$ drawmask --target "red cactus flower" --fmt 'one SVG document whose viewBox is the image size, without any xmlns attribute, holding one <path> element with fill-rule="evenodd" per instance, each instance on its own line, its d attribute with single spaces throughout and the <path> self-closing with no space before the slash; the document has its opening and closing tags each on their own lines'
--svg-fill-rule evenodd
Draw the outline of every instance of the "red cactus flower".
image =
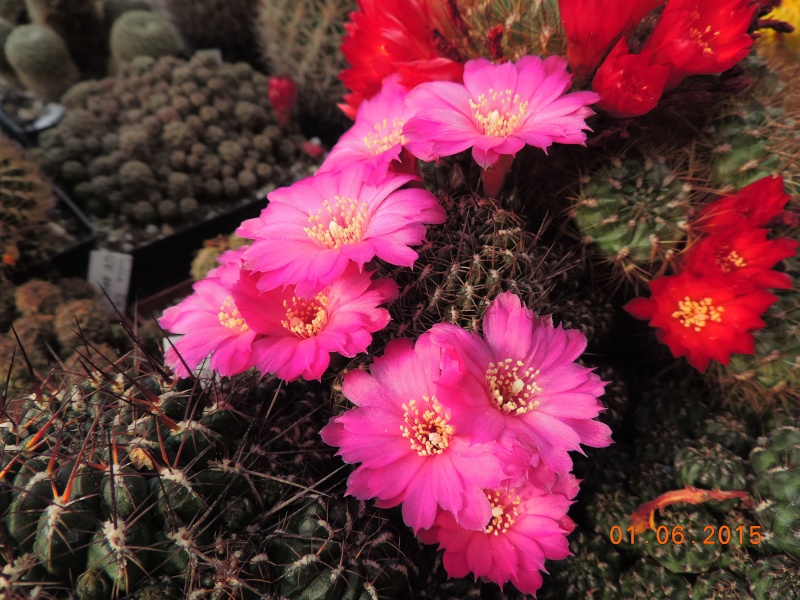
<svg viewBox="0 0 800 600">
<path fill-rule="evenodd" d="M 592 89 L 600 95 L 601 99 L 597 106 L 612 116 L 622 118 L 638 116 L 645 114 L 655 108 L 660 98 L 669 74 L 669 67 L 649 64 L 651 55 L 649 51 L 638 55 L 630 54 L 625 39 L 620 39 L 597 71 L 592 84 Z"/>
<path fill-rule="evenodd" d="M 727 366 L 732 353 L 754 354 L 754 342 L 752 332 L 766 325 L 760 317 L 778 298 L 765 290 L 754 290 L 742 293 L 726 278 L 699 277 L 689 272 L 684 272 L 677 275 L 661 277 L 650 282 L 652 294 L 650 298 L 636 298 L 627 303 L 624 309 L 638 319 L 649 320 L 649 324 L 656 329 L 658 339 L 669 347 L 675 357 L 685 356 L 690 364 L 702 372 L 706 369 L 712 358 Z"/>
<path fill-rule="evenodd" d="M 298 98 L 298 88 L 295 82 L 289 77 L 274 76 L 269 78 L 268 83 L 268 98 L 276 115 L 278 125 L 282 128 L 286 127 Z"/>
<path fill-rule="evenodd" d="M 571 68 L 577 79 L 587 75 L 599 65 L 608 49 L 619 36 L 633 29 L 645 15 L 664 2 L 666 0 L 558 0 L 559 8 L 563 26 L 567 37 L 567 57 Z"/>
<path fill-rule="evenodd" d="M 767 229 L 731 226 L 719 230 L 703 238 L 683 255 L 685 271 L 689 271 L 700 277 L 726 277 L 734 287 L 743 291 L 762 288 L 792 289 L 792 280 L 787 274 L 772 270 L 777 262 L 795 255 L 800 241 L 787 238 L 767 240 Z"/>
<path fill-rule="evenodd" d="M 689 75 L 721 73 L 732 67 L 748 55 L 754 39 L 746 33 L 752 23 L 757 4 L 749 0 L 670 0 L 660 17 L 655 29 L 646 43 L 644 49 L 653 51 L 653 63 L 667 65 L 672 69 L 665 89 L 671 89 L 678 85 L 682 79 Z"/>
<path fill-rule="evenodd" d="M 443 56 L 435 43 L 433 30 L 443 30 L 435 18 L 430 4 L 422 0 L 356 0 L 360 10 L 352 12 L 349 22 L 345 25 L 346 33 L 341 47 L 342 53 L 351 66 L 340 74 L 340 78 L 346 87 L 353 92 L 344 96 L 344 103 L 338 106 L 353 119 L 362 100 L 370 98 L 378 93 L 386 76 L 395 73 L 399 73 L 401 85 L 411 89 L 421 82 L 439 80 L 460 82 L 463 69 L 463 65 Z"/>
<path fill-rule="evenodd" d="M 784 192 L 784 184 L 782 176 L 767 176 L 746 186 L 733 195 L 721 198 L 706 206 L 693 221 L 691 225 L 692 230 L 701 232 L 710 233 L 723 227 L 734 226 L 762 227 L 767 225 L 770 221 L 782 213 L 791 196 Z"/>
</svg>

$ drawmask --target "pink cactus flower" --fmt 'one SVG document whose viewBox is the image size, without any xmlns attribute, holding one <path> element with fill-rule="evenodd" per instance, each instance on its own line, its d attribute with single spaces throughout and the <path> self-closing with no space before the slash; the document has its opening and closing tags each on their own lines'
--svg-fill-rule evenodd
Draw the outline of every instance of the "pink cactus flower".
<svg viewBox="0 0 800 600">
<path fill-rule="evenodd" d="M 263 373 L 273 373 L 283 380 L 290 381 L 299 377 L 319 380 L 330 364 L 330 353 L 335 352 L 347 357 L 352 357 L 366 350 L 372 340 L 371 334 L 383 328 L 390 319 L 388 311 L 378 306 L 397 297 L 398 291 L 395 282 L 387 279 L 371 280 L 372 272 L 359 272 L 353 266 L 331 284 L 317 289 L 306 295 L 299 295 L 294 285 L 259 293 L 256 283 L 259 274 L 246 271 L 231 291 L 242 313 L 250 326 L 259 336 L 252 349 L 252 362 Z"/>
<path fill-rule="evenodd" d="M 587 341 L 579 331 L 554 327 L 549 317 L 537 318 L 511 291 L 498 296 L 487 311 L 483 324 L 483 337 L 449 324 L 437 324 L 430 331 L 433 341 L 444 348 L 442 376 L 436 385 L 442 404 L 448 407 L 451 399 L 460 407 L 453 417 L 453 426 L 468 431 L 477 443 L 495 438 L 508 430 L 528 452 L 531 465 L 541 461 L 559 474 L 567 474 L 573 466 L 568 451 L 581 450 L 580 444 L 603 448 L 611 443 L 609 426 L 594 420 L 604 409 L 599 398 L 605 385 L 591 370 L 574 362 L 584 351 Z"/>
<path fill-rule="evenodd" d="M 408 141 L 406 147 L 421 160 L 433 160 L 458 153 L 471 147 L 474 159 L 484 170 L 495 165 L 503 154 L 513 156 L 527 144 L 546 150 L 553 143 L 583 144 L 588 128 L 584 119 L 595 113 L 587 106 L 600 98 L 593 92 L 565 93 L 571 85 L 571 76 L 567 71 L 567 60 L 557 56 L 551 56 L 543 60 L 535 56 L 524 56 L 515 63 L 493 64 L 484 58 L 467 61 L 464 68 L 463 84 L 439 81 L 420 84 L 408 95 L 407 102 L 415 114 L 402 130 Z"/>
<path fill-rule="evenodd" d="M 450 577 L 463 577 L 472 572 L 475 578 L 482 577 L 501 585 L 510 582 L 520 591 L 526 594 L 534 594 L 542 585 L 545 560 L 561 560 L 570 555 L 567 537 L 576 526 L 566 514 L 578 488 L 577 482 L 572 475 L 558 476 L 544 466 L 532 471 L 525 485 L 517 489 L 505 486 L 484 491 L 491 507 L 491 520 L 483 530 L 464 529 L 448 512 L 440 511 L 431 528 L 420 533 L 420 538 L 427 543 L 438 543 L 443 552 L 443 564 Z"/>
<path fill-rule="evenodd" d="M 208 367 L 223 376 L 232 376 L 243 372 L 253 366 L 252 353 L 257 336 L 243 317 L 233 299 L 230 287 L 220 277 L 209 277 L 194 284 L 194 293 L 175 306 L 166 309 L 158 321 L 160 326 L 166 330 L 177 334 L 183 334 L 165 354 L 165 360 L 178 377 L 185 378 L 211 354 Z M 228 282 L 236 276 L 231 273 L 237 266 L 227 265 L 216 269 Z"/>
<path fill-rule="evenodd" d="M 399 76 L 393 75 L 384 80 L 380 93 L 370 99 L 363 101 L 359 107 L 353 126 L 343 135 L 332 149 L 320 168 L 319 172 L 340 169 L 355 162 L 364 162 L 373 169 L 371 177 L 380 180 L 385 177 L 392 166 L 399 166 L 402 147 L 406 140 L 402 132 L 403 127 L 413 113 L 404 102 L 409 90 L 399 83 Z"/>
<path fill-rule="evenodd" d="M 432 527 L 438 508 L 448 512 L 460 526 L 469 529 L 483 530 L 492 517 L 492 506 L 482 489 L 497 487 L 505 478 L 502 462 L 496 454 L 499 449 L 496 443 L 475 443 L 452 423 L 458 407 L 444 408 L 437 399 L 435 382 L 439 375 L 440 350 L 425 333 L 415 344 L 409 339 L 394 340 L 386 348 L 385 355 L 374 360 L 369 373 L 360 370 L 350 371 L 345 377 L 341 392 L 358 407 L 330 420 L 320 433 L 326 443 L 339 448 L 338 454 L 348 463 L 362 463 L 348 479 L 348 493 L 360 499 L 377 498 L 380 507 L 393 507 L 402 503 L 403 519 L 415 530 Z"/>
<path fill-rule="evenodd" d="M 397 189 L 412 180 L 413 176 L 391 174 L 376 184 L 366 183 L 369 166 L 362 164 L 354 164 L 340 171 L 320 173 L 268 194 L 270 202 L 258 218 L 245 221 L 238 230 L 239 235 L 256 240 L 243 255 L 244 267 L 261 273 L 258 287 L 262 292 L 282 286 L 297 285 L 297 292 L 304 295 L 317 286 L 330 284 L 342 274 L 351 262 L 361 268 L 375 256 L 391 264 L 410 267 L 419 255 L 410 247 L 424 242 L 427 224 L 445 222 L 445 213 L 433 194 L 421 188 Z"/>
</svg>

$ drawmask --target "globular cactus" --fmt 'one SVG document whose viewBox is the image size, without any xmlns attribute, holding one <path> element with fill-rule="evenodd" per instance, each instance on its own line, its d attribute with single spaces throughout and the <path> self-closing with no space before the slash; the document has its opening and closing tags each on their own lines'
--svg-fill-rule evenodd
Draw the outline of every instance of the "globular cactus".
<svg viewBox="0 0 800 600">
<path fill-rule="evenodd" d="M 663 157 L 656 155 L 649 155 L 633 150 L 581 178 L 580 190 L 573 202 L 570 213 L 580 233 L 582 242 L 598 250 L 602 260 L 612 265 L 614 272 L 622 281 L 645 282 L 665 272 L 670 263 L 677 258 L 686 238 L 686 225 L 692 206 L 693 194 L 692 186 L 681 178 L 678 169 Z"/>
<path fill-rule="evenodd" d="M 713 364 L 708 377 L 731 410 L 738 412 L 760 412 L 780 406 L 795 406 L 800 396 L 800 306 L 797 295 L 800 284 L 800 257 L 796 256 L 783 261 L 783 269 L 792 277 L 793 289 L 777 291 L 778 301 L 769 308 L 764 318 L 766 327 L 754 333 L 755 350 L 753 355 L 733 355 L 728 365 Z"/>
<path fill-rule="evenodd" d="M 782 551 L 800 561 L 800 428 L 786 425 L 773 430 L 758 440 L 758 446 L 751 451 L 750 459 L 755 476 L 752 487 L 757 503 L 755 510 L 756 519 L 764 528 L 764 545 L 774 551 Z"/>
<path fill-rule="evenodd" d="M 318 498 L 265 540 L 267 553 L 276 566 L 280 596 L 288 598 L 334 598 L 345 597 L 357 600 L 399 598 L 410 598 L 409 578 L 418 569 L 399 545 L 397 530 L 380 512 L 364 503 L 350 499 Z"/>
<path fill-rule="evenodd" d="M 12 400 L 19 409 L 0 429 L 0 515 L 8 535 L 0 561 L 23 564 L 41 580 L 42 593 L 77 594 L 78 598 L 168 598 L 207 597 L 253 599 L 279 597 L 309 598 L 323 587 L 331 600 L 354 598 L 410 599 L 410 582 L 415 567 L 401 549 L 408 545 L 405 531 L 390 524 L 387 517 L 363 503 L 335 499 L 342 491 L 343 477 L 330 476 L 335 469 L 331 451 L 318 438 L 317 432 L 328 416 L 321 398 L 321 388 L 313 384 L 281 386 L 272 378 L 260 381 L 247 376 L 225 383 L 206 380 L 177 385 L 158 365 L 143 372 L 125 357 L 108 364 L 87 352 L 82 365 L 51 375 L 32 395 Z M 0 580 L 9 594 L 24 594 L 29 584 L 8 567 Z"/>
<path fill-rule="evenodd" d="M 339 129 L 338 134 L 343 133 L 350 124 L 336 106 L 341 100 L 345 90 L 338 78 L 339 73 L 348 66 L 339 50 L 348 16 L 357 8 L 355 0 L 261 0 L 258 4 L 257 33 L 266 64 L 272 73 L 279 76 L 290 76 L 298 86 L 300 122 L 307 121 L 306 130 L 311 131 L 312 127 L 320 132 L 315 135 L 324 135 L 327 129 Z"/>
<path fill-rule="evenodd" d="M 31 23 L 51 29 L 63 39 L 74 61 L 85 76 L 100 77 L 104 75 L 108 56 L 108 32 L 102 12 L 102 5 L 95 0 L 24 0 Z"/>
<path fill-rule="evenodd" d="M 177 29 L 166 17 L 154 12 L 142 10 L 134 10 L 126 12 L 116 19 L 111 29 L 110 38 L 111 55 L 115 70 L 121 65 L 132 60 L 137 56 L 149 56 L 155 58 L 163 56 L 180 56 L 184 51 L 185 45 Z"/>
<path fill-rule="evenodd" d="M 110 217 L 115 226 L 126 226 L 130 223 L 158 225 L 195 222 L 228 205 L 255 199 L 260 190 L 266 191 L 308 175 L 319 161 L 300 151 L 302 136 L 285 133 L 276 125 L 275 116 L 266 95 L 267 78 L 245 63 L 223 63 L 216 52 L 197 52 L 188 62 L 175 57 L 138 57 L 110 78 L 75 85 L 62 99 L 68 113 L 57 126 L 40 134 L 37 154 L 45 172 L 61 181 L 91 216 Z M 129 251 L 133 246 L 125 241 L 118 249 Z"/>
<path fill-rule="evenodd" d="M 50 212 L 55 205 L 55 197 L 52 190 L 39 174 L 36 165 L 27 158 L 7 140 L 0 140 L 0 255 L 3 265 L 0 269 L 23 265 L 46 255 L 46 250 L 37 247 L 36 241 L 42 234 L 50 217 Z"/>
<path fill-rule="evenodd" d="M 750 592 L 754 600 L 772 600 L 778 598 L 790 598 L 797 597 L 797 591 L 800 587 L 800 564 L 782 556 L 776 556 L 762 559 L 756 562 L 747 575 Z"/>
<path fill-rule="evenodd" d="M 5 54 L 17 77 L 23 85 L 45 101 L 58 101 L 64 92 L 79 79 L 80 74 L 78 68 L 73 60 L 63 39 L 49 27 L 33 24 L 16 27 L 6 39 Z"/>
<path fill-rule="evenodd" d="M 566 39 L 563 33 L 557 0 L 540 0 L 524 7 L 514 0 L 502 0 L 490 2 L 482 2 L 475 0 L 453 0 L 434 4 L 443 30 L 439 32 L 442 45 L 451 48 L 464 60 L 482 57 L 490 57 L 495 60 L 516 60 L 525 55 L 549 56 L 555 54 L 564 56 L 566 52 Z"/>
<path fill-rule="evenodd" d="M 479 331 L 483 315 L 495 297 L 504 291 L 512 291 L 539 315 L 552 314 L 556 323 L 568 322 L 570 326 L 581 330 L 595 341 L 602 339 L 611 320 L 603 316 L 602 303 L 593 305 L 592 311 L 581 310 L 584 298 L 581 288 L 584 266 L 580 253 L 561 242 L 544 241 L 542 232 L 535 234 L 527 230 L 523 217 L 500 208 L 493 200 L 467 193 L 448 194 L 442 191 L 440 201 L 449 215 L 446 223 L 428 228 L 427 242 L 418 248 L 419 256 L 412 269 L 380 266 L 378 272 L 397 281 L 401 297 L 388 307 L 393 319 L 379 337 L 418 336 L 437 322 L 451 322 L 472 331 Z"/>
</svg>

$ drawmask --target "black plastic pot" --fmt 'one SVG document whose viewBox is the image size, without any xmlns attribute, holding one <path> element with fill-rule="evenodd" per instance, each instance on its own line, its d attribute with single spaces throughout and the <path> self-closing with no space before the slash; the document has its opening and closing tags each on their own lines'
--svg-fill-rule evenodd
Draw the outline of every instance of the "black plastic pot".
<svg viewBox="0 0 800 600">
<path fill-rule="evenodd" d="M 43 277 L 54 272 L 65 277 L 86 277 L 90 252 L 96 245 L 96 230 L 89 220 L 69 197 L 58 186 L 52 186 L 57 200 L 54 210 L 58 213 L 53 220 L 67 222 L 76 241 L 67 248 L 51 256 L 45 261 L 28 265 L 23 268 L 12 269 L 9 274 L 12 281 L 19 283 L 34 278 Z"/>
<path fill-rule="evenodd" d="M 245 220 L 258 217 L 267 204 L 267 197 L 261 197 L 253 202 L 231 209 L 211 219 L 186 227 L 169 236 L 135 249 L 131 253 L 133 260 L 128 299 L 128 305 L 142 301 L 184 281 L 190 276 L 190 266 L 198 250 L 202 248 L 205 241 L 221 234 L 230 234 Z"/>
</svg>

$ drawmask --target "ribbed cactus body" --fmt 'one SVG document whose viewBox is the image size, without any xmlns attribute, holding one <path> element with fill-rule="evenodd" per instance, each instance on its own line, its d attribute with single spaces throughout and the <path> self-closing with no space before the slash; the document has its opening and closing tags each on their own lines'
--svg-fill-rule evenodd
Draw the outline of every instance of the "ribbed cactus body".
<svg viewBox="0 0 800 600">
<path fill-rule="evenodd" d="M 579 193 L 570 211 L 585 244 L 594 246 L 607 263 L 611 263 L 619 276 L 632 281 L 647 281 L 664 272 L 681 250 L 686 236 L 686 224 L 690 213 L 692 188 L 687 182 L 682 181 L 675 169 L 662 157 L 633 154 L 612 160 L 612 164 L 603 166 L 582 179 Z"/>
</svg>

